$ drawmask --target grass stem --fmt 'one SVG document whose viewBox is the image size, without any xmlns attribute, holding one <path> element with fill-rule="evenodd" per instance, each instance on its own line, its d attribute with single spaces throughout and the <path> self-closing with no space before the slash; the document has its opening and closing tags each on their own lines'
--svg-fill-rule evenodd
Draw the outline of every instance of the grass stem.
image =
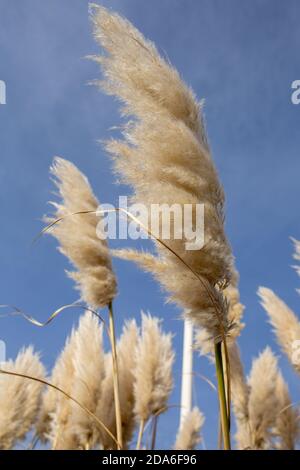
<svg viewBox="0 0 300 470">
<path fill-rule="evenodd" d="M 143 434 L 144 432 L 145 422 L 143 419 L 140 421 L 140 425 L 139 430 L 137 443 L 136 450 L 140 450 L 142 441 Z"/>
<path fill-rule="evenodd" d="M 224 449 L 229 450 L 231 449 L 230 438 L 230 429 L 229 424 L 227 404 L 225 388 L 224 375 L 222 355 L 222 343 L 220 342 L 215 345 L 215 355 L 216 371 L 218 386 L 218 391 L 220 411 L 221 424 L 223 437 Z"/>
</svg>

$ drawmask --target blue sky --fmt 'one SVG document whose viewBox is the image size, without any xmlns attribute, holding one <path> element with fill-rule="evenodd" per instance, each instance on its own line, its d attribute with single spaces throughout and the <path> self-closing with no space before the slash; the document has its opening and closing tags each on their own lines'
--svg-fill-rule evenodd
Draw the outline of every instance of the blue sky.
<svg viewBox="0 0 300 470">
<path fill-rule="evenodd" d="M 240 286 L 242 302 L 246 305 L 245 317 L 246 327 L 240 340 L 243 358 L 248 372 L 253 357 L 269 344 L 280 357 L 280 363 L 295 400 L 299 399 L 299 382 L 285 358 L 281 356 L 256 295 L 259 284 L 271 287 L 297 312 L 300 298 L 294 289 L 299 286 L 299 280 L 292 268 L 292 247 L 289 236 L 299 237 L 300 107 L 291 103 L 291 83 L 300 77 L 298 46 L 300 38 L 299 21 L 300 6 L 298 1 L 258 0 L 243 2 L 236 0 L 153 0 L 149 2 L 137 0 L 102 1 L 102 5 L 111 7 L 127 17 L 166 54 L 198 96 L 206 100 L 205 110 L 208 132 L 214 156 L 227 196 L 227 232 L 232 244 L 241 278 Z M 47 236 L 32 248 L 31 242 L 42 226 L 40 219 L 48 209 L 47 202 L 52 197 L 48 169 L 55 154 L 71 160 L 87 175 L 101 201 L 115 203 L 124 190 L 113 183 L 110 161 L 96 141 L 111 136 L 110 127 L 119 124 L 118 105 L 111 97 L 104 96 L 95 87 L 87 86 L 87 82 L 99 76 L 97 65 L 83 58 L 98 51 L 93 39 L 88 14 L 88 2 L 80 0 L 22 1 L 0 0 L 0 79 L 7 83 L 7 105 L 0 105 L 0 203 L 2 218 L 0 237 L 0 302 L 16 305 L 43 321 L 57 308 L 78 298 L 64 272 L 68 262 L 56 251 L 56 242 Z M 117 261 L 115 267 L 119 280 L 119 296 L 115 307 L 119 332 L 124 319 L 133 316 L 138 318 L 141 308 L 164 318 L 164 327 L 174 333 L 177 356 L 175 379 L 179 384 L 182 326 L 175 308 L 166 305 L 158 287 L 149 277 L 125 262 Z M 17 317 L 1 318 L 1 339 L 6 340 L 8 357 L 14 357 L 22 345 L 32 343 L 41 351 L 44 362 L 50 368 L 80 312 L 68 311 L 46 328 L 40 329 Z M 206 448 L 215 448 L 217 439 L 217 396 L 206 383 L 195 378 L 196 402 L 206 414 L 204 437 Z M 173 441 L 178 419 L 178 410 L 174 407 L 160 423 L 159 442 L 162 447 L 170 446 Z M 200 373 L 214 379 L 213 369 L 204 358 L 195 358 L 195 369 Z M 171 404 L 179 404 L 179 385 L 171 398 Z"/>
</svg>

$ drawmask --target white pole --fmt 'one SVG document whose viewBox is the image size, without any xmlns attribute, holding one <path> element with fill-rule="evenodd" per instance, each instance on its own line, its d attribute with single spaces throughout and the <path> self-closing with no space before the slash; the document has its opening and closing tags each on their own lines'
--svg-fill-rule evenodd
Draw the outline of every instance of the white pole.
<svg viewBox="0 0 300 470">
<path fill-rule="evenodd" d="M 180 428 L 182 427 L 183 421 L 186 415 L 191 411 L 192 407 L 192 394 L 193 372 L 193 326 L 190 320 L 185 318 L 184 323 L 183 354 L 182 371 L 181 400 L 180 417 Z"/>
</svg>

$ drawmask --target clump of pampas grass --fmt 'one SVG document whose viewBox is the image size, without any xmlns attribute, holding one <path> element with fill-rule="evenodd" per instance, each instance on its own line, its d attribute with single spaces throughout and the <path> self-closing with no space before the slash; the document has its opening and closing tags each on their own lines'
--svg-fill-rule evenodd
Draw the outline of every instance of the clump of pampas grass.
<svg viewBox="0 0 300 470">
<path fill-rule="evenodd" d="M 197 407 L 194 407 L 185 417 L 181 427 L 177 435 L 176 440 L 174 447 L 174 450 L 192 450 L 197 447 L 201 440 L 200 433 L 205 419 L 203 415 Z"/>
<path fill-rule="evenodd" d="M 98 448 L 108 450 L 117 448 L 116 441 L 111 437 L 116 435 L 116 412 L 114 402 L 114 372 L 112 355 L 103 351 L 102 336 L 102 328 L 97 317 L 90 312 L 86 312 L 80 319 L 78 327 L 72 331 L 66 342 L 65 346 L 54 366 L 50 382 L 78 401 L 76 403 L 51 388 L 45 392 L 37 426 L 38 435 L 44 443 L 49 439 L 52 449 L 56 450 L 89 449 Z M 123 448 L 128 448 L 138 422 L 143 422 L 143 428 L 147 420 L 166 410 L 168 399 L 173 387 L 172 368 L 174 357 L 171 334 L 163 333 L 158 318 L 142 314 L 142 330 L 140 335 L 135 319 L 125 322 L 122 334 L 117 342 L 117 354 L 119 377 L 122 426 Z M 105 426 L 101 428 L 90 415 L 85 413 L 86 408 Z M 106 431 L 105 427 L 110 431 L 111 435 Z"/>
<path fill-rule="evenodd" d="M 265 450 L 270 449 L 291 450 L 295 448 L 299 438 L 299 413 L 296 407 L 292 404 L 288 389 L 277 363 L 277 359 L 268 347 L 253 362 L 251 371 L 247 381 L 245 377 L 237 346 L 231 357 L 233 407 L 236 419 L 237 429 L 236 437 L 237 447 L 242 450 L 253 449 Z"/>
<path fill-rule="evenodd" d="M 186 249 L 184 236 L 180 240 L 171 235 L 171 240 L 166 240 L 167 245 L 181 257 L 184 263 L 164 247 L 157 243 L 158 257 L 151 263 L 147 262 L 150 269 L 170 295 L 171 299 L 180 304 L 195 323 L 208 329 L 214 339 L 228 330 L 227 310 L 218 286 L 225 286 L 231 278 L 232 254 L 224 232 L 224 194 L 209 149 L 203 122 L 201 106 L 190 89 L 184 84 L 176 70 L 159 55 L 155 46 L 126 20 L 102 7 L 95 7 L 92 11 L 95 38 L 107 54 L 93 58 L 101 64 L 105 80 L 99 83 L 108 94 L 116 95 L 124 104 L 123 113 L 136 118 L 125 127 L 122 140 L 111 140 L 107 145 L 107 150 L 113 157 L 116 171 L 123 181 L 133 188 L 132 201 L 143 204 L 150 210 L 151 204 L 191 204 L 194 216 L 197 204 L 205 204 L 205 243 L 203 249 L 191 251 Z M 128 254 L 124 250 L 119 256 L 126 258 Z"/>
<path fill-rule="evenodd" d="M 86 177 L 70 162 L 64 159 L 56 157 L 51 168 L 52 174 L 61 199 L 60 203 L 51 202 L 55 209 L 54 216 L 45 218 L 47 224 L 54 224 L 48 232 L 56 237 L 60 245 L 59 249 L 70 261 L 76 267 L 76 271 L 67 273 L 74 280 L 83 300 L 94 308 L 104 307 L 112 301 L 116 294 L 116 279 L 112 269 L 111 261 L 106 241 L 98 239 L 96 230 L 100 219 L 95 213 L 99 207 L 99 203 L 92 190 Z M 88 212 L 81 214 L 75 214 L 79 212 Z M 55 223 L 58 219 L 60 223 Z"/>
<path fill-rule="evenodd" d="M 26 378 L 7 375 L 0 373 L 0 449 L 5 450 L 12 449 L 17 442 L 24 439 L 29 431 L 35 423 L 39 409 L 42 387 L 41 383 Z M 34 377 L 38 379 L 43 379 L 45 375 L 45 370 L 39 359 L 39 355 L 35 352 L 31 346 L 21 350 L 14 361 L 10 360 L 1 364 L 1 370 L 25 375 Z"/>
</svg>

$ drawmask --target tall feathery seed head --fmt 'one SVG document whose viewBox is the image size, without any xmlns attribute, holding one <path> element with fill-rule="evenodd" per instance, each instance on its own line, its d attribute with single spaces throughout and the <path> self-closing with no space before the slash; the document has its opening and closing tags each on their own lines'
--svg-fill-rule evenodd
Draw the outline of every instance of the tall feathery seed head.
<svg viewBox="0 0 300 470">
<path fill-rule="evenodd" d="M 214 337 L 219 336 L 221 330 L 228 330 L 227 313 L 219 287 L 229 283 L 232 264 L 232 254 L 224 232 L 224 194 L 210 152 L 206 136 L 201 108 L 192 91 L 184 84 L 176 70 L 160 56 L 154 45 L 126 20 L 102 7 L 96 7 L 91 11 L 95 38 L 105 51 L 103 55 L 94 59 L 102 65 L 104 81 L 98 83 L 106 92 L 119 98 L 123 104 L 123 113 L 134 118 L 124 129 L 123 140 L 111 140 L 107 145 L 107 150 L 113 157 L 115 169 L 122 181 L 132 187 L 132 201 L 146 206 L 150 215 L 152 204 L 178 204 L 183 208 L 184 204 L 190 204 L 194 218 L 198 204 L 205 204 L 205 223 L 204 227 L 205 243 L 201 250 L 186 250 L 187 237 L 176 239 L 174 233 L 164 242 L 183 259 L 184 263 L 166 248 L 156 242 L 160 267 L 156 270 L 154 262 L 151 269 L 171 298 L 185 310 L 196 324 L 208 328 Z M 216 303 L 220 309 L 216 315 Z M 183 264 L 190 265 L 192 272 Z M 159 226 L 162 220 L 156 220 Z"/>
<path fill-rule="evenodd" d="M 27 433 L 35 423 L 39 411 L 42 388 L 42 384 L 38 382 L 26 378 L 0 374 L 0 449 L 5 450 L 12 449 L 19 441 L 24 439 Z M 45 375 L 45 371 L 38 354 L 34 352 L 33 348 L 31 346 L 21 350 L 14 361 L 10 360 L 1 364 L 1 369 L 10 372 L 14 372 L 43 380 Z"/>
<path fill-rule="evenodd" d="M 201 438 L 200 433 L 205 420 L 204 416 L 198 408 L 194 407 L 185 417 L 181 428 L 179 429 L 174 447 L 174 450 L 192 450 L 196 448 L 200 442 Z"/>
<path fill-rule="evenodd" d="M 131 320 L 124 323 L 123 331 L 121 336 L 117 343 L 117 357 L 118 363 L 119 385 L 121 392 L 120 397 L 122 424 L 123 447 L 126 448 L 129 444 L 132 437 L 135 425 L 134 406 L 134 372 L 136 365 L 136 350 L 139 333 L 135 320 Z M 105 376 L 102 385 L 102 393 L 97 405 L 96 414 L 101 421 L 106 425 L 113 435 L 116 435 L 116 426 L 115 411 L 113 389 L 113 373 L 112 356 L 108 352 L 105 356 Z M 116 444 L 106 432 L 101 431 L 100 442 L 103 449 L 116 449 Z"/>
<path fill-rule="evenodd" d="M 53 402 L 52 389 L 49 389 L 44 398 L 44 404 L 45 408 L 42 416 L 45 420 L 46 429 L 49 429 L 47 436 L 51 444 L 52 449 L 57 450 L 70 450 L 77 449 L 79 444 L 71 425 L 70 426 L 72 409 L 71 401 L 64 395 L 54 390 L 56 399 L 53 408 Z M 74 373 L 75 369 L 73 360 L 75 347 L 75 330 L 74 328 L 66 341 L 65 345 L 56 362 L 53 369 L 51 379 L 51 383 L 58 387 L 66 393 L 72 396 L 72 392 L 74 383 Z M 48 422 L 46 412 L 48 411 Z"/>
<path fill-rule="evenodd" d="M 248 384 L 250 388 L 249 399 L 249 421 L 252 443 L 251 448 L 260 450 L 272 448 L 272 429 L 275 425 L 277 416 L 280 411 L 280 407 L 276 393 L 276 387 L 278 371 L 277 359 L 268 346 L 253 362 L 251 371 L 248 380 Z"/>
<path fill-rule="evenodd" d="M 101 398 L 105 369 L 104 368 L 104 353 L 102 341 L 103 335 L 103 326 L 99 324 L 99 320 L 92 312 L 87 312 L 80 318 L 78 327 L 75 332 L 73 356 L 74 372 L 74 380 L 72 390 L 72 395 L 77 401 L 91 412 L 95 413 L 98 402 Z M 75 402 L 71 402 L 71 410 L 70 425 L 76 435 L 80 447 L 83 448 L 94 446 L 99 437 L 100 429 L 91 416 L 88 415 L 85 410 L 80 407 Z"/>
<path fill-rule="evenodd" d="M 99 218 L 96 213 L 99 203 L 94 194 L 86 177 L 69 161 L 56 157 L 50 171 L 53 177 L 61 199 L 60 203 L 51 202 L 55 209 L 55 215 L 45 218 L 48 225 L 59 219 L 63 219 L 51 227 L 49 232 L 57 239 L 60 245 L 59 249 L 70 261 L 77 270 L 67 273 L 75 282 L 83 300 L 94 308 L 104 307 L 112 301 L 116 294 L 116 279 L 112 269 L 110 256 L 106 240 L 101 240 L 97 235 L 97 229 Z M 75 214 L 78 212 L 92 212 L 83 214 Z"/>
<path fill-rule="evenodd" d="M 300 433 L 299 411 L 292 403 L 290 396 L 288 387 L 280 371 L 279 371 L 277 376 L 276 385 L 276 394 L 279 404 L 279 409 L 273 433 L 278 439 L 275 445 L 278 450 L 294 450 L 299 441 Z"/>
<path fill-rule="evenodd" d="M 172 346 L 172 335 L 164 333 L 161 328 L 159 319 L 146 314 L 142 313 L 142 329 L 141 336 L 138 341 L 136 352 L 136 367 L 134 371 L 135 382 L 134 386 L 135 402 L 135 413 L 138 420 L 146 422 L 150 417 L 162 412 L 166 409 L 168 400 L 173 387 L 172 367 L 175 355 Z"/>
<path fill-rule="evenodd" d="M 269 317 L 269 320 L 272 326 L 277 339 L 277 341 L 283 351 L 287 356 L 290 362 L 298 373 L 300 373 L 300 321 L 292 310 L 270 289 L 263 287 L 259 287 L 258 294 L 261 300 L 262 305 Z"/>
</svg>

